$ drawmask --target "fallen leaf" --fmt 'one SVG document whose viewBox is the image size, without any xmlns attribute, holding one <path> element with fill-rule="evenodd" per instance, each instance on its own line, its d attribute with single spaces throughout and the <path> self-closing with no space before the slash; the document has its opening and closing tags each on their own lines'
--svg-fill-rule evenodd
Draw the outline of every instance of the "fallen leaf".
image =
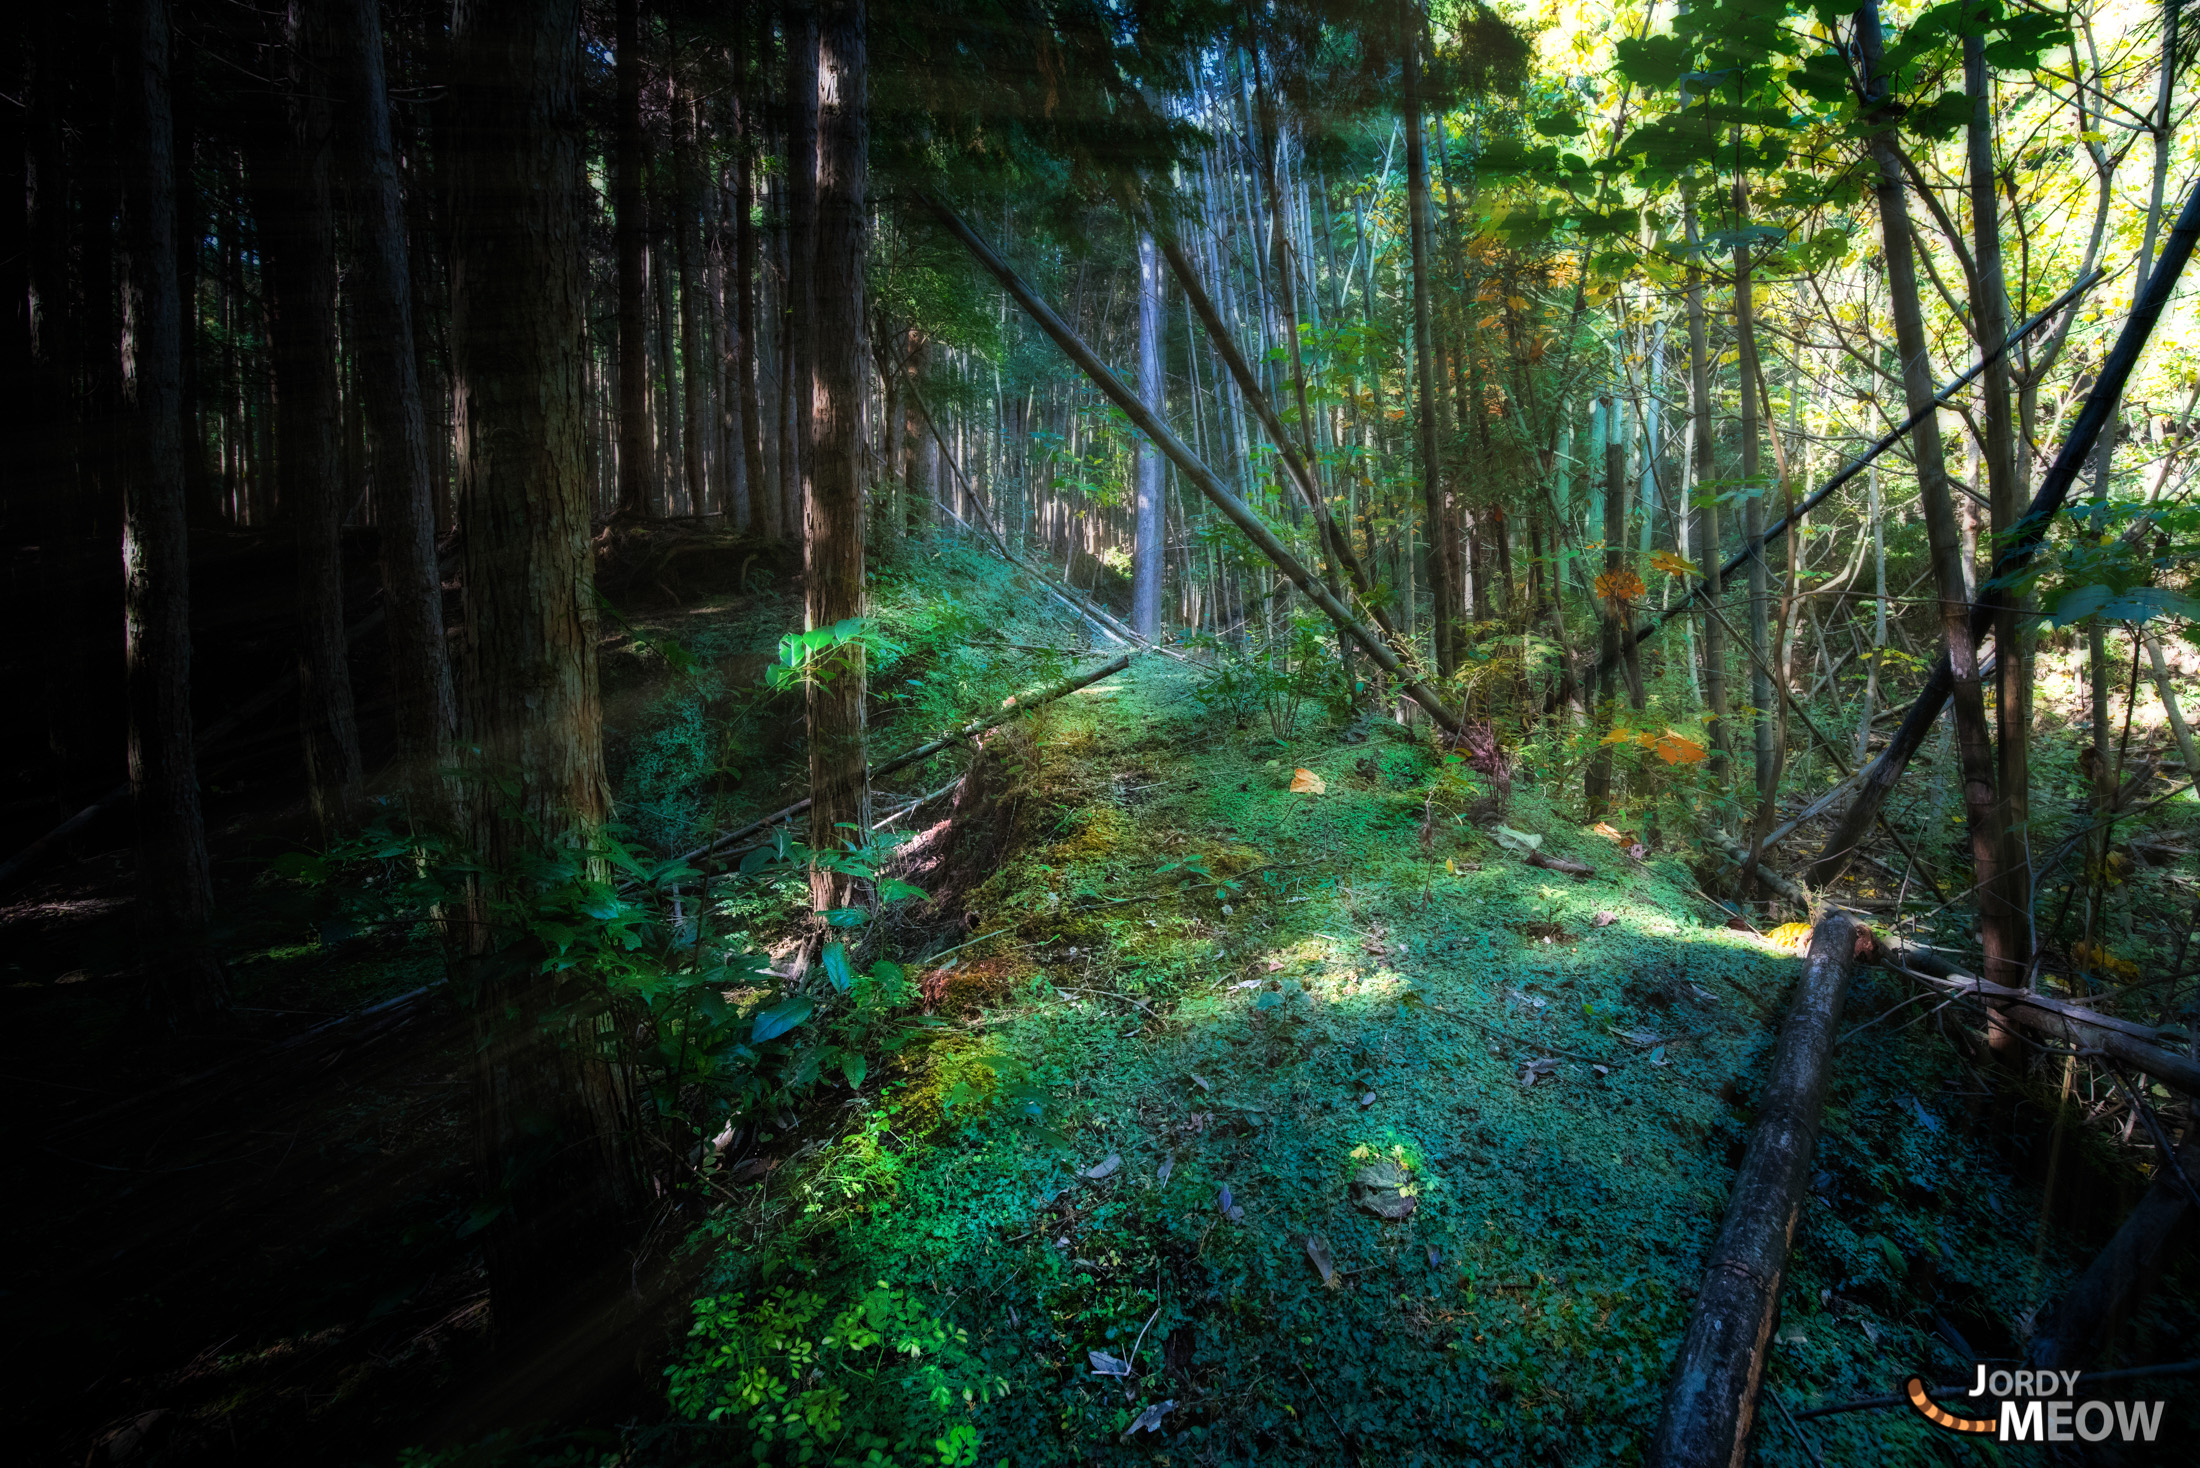
<svg viewBox="0 0 2200 1468">
<path fill-rule="evenodd" d="M 1415 1211 L 1418 1201 L 1411 1191 L 1414 1185 L 1410 1170 L 1396 1161 L 1385 1160 L 1373 1163 L 1359 1170 L 1352 1180 L 1354 1205 L 1375 1216 L 1391 1221 L 1403 1220 Z"/>
<path fill-rule="evenodd" d="M 1341 1287 L 1341 1278 L 1335 1268 L 1327 1243 L 1319 1234 L 1308 1234 L 1303 1241 L 1305 1253 L 1318 1272 L 1324 1286 L 1333 1289 Z"/>
<path fill-rule="evenodd" d="M 1526 1062 L 1520 1079 L 1524 1087 L 1532 1087 L 1540 1077 L 1553 1073 L 1558 1069 L 1559 1061 L 1551 1057 L 1543 1057 Z"/>
<path fill-rule="evenodd" d="M 1600 1077 L 1609 1075 L 1609 1067 L 1600 1064 L 1592 1065 L 1592 1071 Z"/>
<path fill-rule="evenodd" d="M 1655 1066 L 1663 1066 L 1667 1064 L 1664 1047 L 1661 1045 L 1653 1049 L 1649 1057 L 1650 1063 Z"/>
<path fill-rule="evenodd" d="M 1234 1223 L 1242 1222 L 1245 1209 L 1235 1203 L 1230 1189 L 1226 1184 L 1219 1189 L 1216 1206 L 1226 1219 Z"/>
<path fill-rule="evenodd" d="M 1173 1156 L 1164 1159 L 1157 1169 L 1156 1179 L 1157 1183 L 1165 1185 L 1172 1174 L 1174 1167 L 1174 1159 Z"/>
<path fill-rule="evenodd" d="M 1172 1399 L 1148 1406 L 1142 1411 L 1121 1436 L 1120 1441 L 1127 1442 L 1133 1434 L 1143 1431 L 1159 1431 L 1163 1417 L 1177 1406 Z"/>
<path fill-rule="evenodd" d="M 1362 1095 L 1359 1101 L 1359 1106 L 1364 1109 L 1372 1106 L 1376 1100 L 1376 1093 L 1371 1090 Z"/>
<path fill-rule="evenodd" d="M 1311 770 L 1301 767 L 1295 770 L 1289 789 L 1294 793 L 1308 793 L 1318 795 L 1326 793 L 1326 786 L 1323 778 Z"/>
<path fill-rule="evenodd" d="M 1440 1247 L 1432 1245 L 1427 1248 L 1427 1258 L 1429 1267 L 1433 1269 L 1441 1267 L 1443 1259 L 1443 1252 Z"/>
<path fill-rule="evenodd" d="M 1599 910 L 1593 916 L 1594 925 L 1601 928 L 1612 924 L 1617 921 L 1616 913 L 1606 910 Z"/>
<path fill-rule="evenodd" d="M 1808 1343 L 1808 1337 L 1801 1327 L 1796 1325 L 1788 1325 L 1781 1329 L 1776 1338 L 1779 1343 L 1802 1345 Z"/>
<path fill-rule="evenodd" d="M 1129 1362 L 1100 1351 L 1089 1351 L 1088 1355 L 1094 1375 L 1110 1377 L 1127 1377 L 1131 1374 L 1132 1368 Z"/>
<path fill-rule="evenodd" d="M 1212 1091 L 1213 1087 L 1207 1079 L 1197 1073 L 1189 1073 L 1190 1079 L 1204 1091 Z"/>
<path fill-rule="evenodd" d="M 1613 827 L 1608 822 L 1599 821 L 1592 828 L 1594 833 L 1607 839 L 1623 843 L 1626 839 L 1626 835 Z"/>
<path fill-rule="evenodd" d="M 1265 971 L 1271 973 L 1277 972 L 1283 969 L 1285 965 L 1282 959 L 1271 958 L 1265 962 Z"/>
<path fill-rule="evenodd" d="M 1626 848 L 1626 854 L 1632 859 L 1639 862 L 1645 860 L 1648 850 L 1645 845 L 1638 843 Z"/>
<path fill-rule="evenodd" d="M 1799 952 L 1808 944 L 1812 929 L 1808 923 L 1792 922 L 1778 926 L 1764 935 L 1767 941 L 1776 947 Z"/>
<path fill-rule="evenodd" d="M 1121 1167 L 1121 1155 L 1111 1153 L 1106 1159 L 1092 1167 L 1081 1171 L 1080 1175 L 1092 1181 L 1101 1181 L 1115 1174 Z"/>
</svg>

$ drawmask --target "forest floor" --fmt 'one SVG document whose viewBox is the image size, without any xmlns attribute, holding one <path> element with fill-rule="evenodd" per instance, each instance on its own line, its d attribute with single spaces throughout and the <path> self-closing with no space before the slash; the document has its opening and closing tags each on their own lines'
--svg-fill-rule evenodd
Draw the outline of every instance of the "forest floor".
<svg viewBox="0 0 2200 1468">
<path fill-rule="evenodd" d="M 594 1441 L 626 1442 L 630 1461 L 719 1459 L 758 1436 L 909 1463 L 1628 1462 L 1640 1457 L 1799 963 L 1790 947 L 1728 925 L 1669 805 L 1642 860 L 1583 820 L 1575 784 L 1523 767 L 1505 804 L 1413 728 L 1305 703 L 1285 733 L 1223 695 L 1211 671 L 1149 657 L 986 741 L 1003 785 L 982 882 L 889 912 L 873 942 L 919 979 L 916 1036 L 853 1084 L 834 1076 L 727 1155 L 720 1208 L 691 1241 L 692 1337 L 646 1354 L 645 1372 L 670 1368 L 671 1415 L 634 1386 L 631 1344 L 578 1418 L 615 1436 L 503 1434 L 489 1453 L 593 1461 Z M 313 1029 L 434 981 L 424 942 L 314 930 L 311 912 L 240 859 L 224 892 L 246 1029 L 222 1047 L 181 1050 L 137 1033 L 119 867 L 91 862 L 13 902 L 2 1064 L 33 1145 L 11 1150 L 10 1189 L 11 1315 L 35 1322 L 13 1382 L 37 1462 L 391 1461 L 402 1444 L 480 1442 L 486 1301 L 469 1216 L 463 1031 L 431 1001 Z M 1755 1453 L 1770 1464 L 1981 1461 L 1994 1450 L 1939 1435 L 1908 1411 L 1785 1417 L 2019 1353 L 2031 1321 L 2107 1238 L 2145 1183 L 2128 1154 L 2084 1120 L 2094 1098 L 1985 1085 L 1898 975 L 1863 969 L 1853 989 L 1767 1377 L 1779 1408 L 1759 1421 Z M 770 589 L 627 613 L 606 631 L 605 696 L 622 817 L 655 846 L 780 803 L 800 767 L 783 708 L 751 690 L 798 608 Z M 959 551 L 881 578 L 874 738 L 882 756 L 1089 657 L 1075 626 L 991 563 Z M 2124 1361 L 2176 1359 L 2200 1326 L 2200 1281 L 2187 1259 L 2126 1337 Z M 792 882 L 724 910 L 762 941 L 801 904 Z M 1525 864 L 1520 837 L 1595 869 L 1579 879 Z M 972 763 L 954 751 L 895 782 L 932 790 Z M 2172 1423 L 2195 1421 L 2200 1392 L 2164 1385 Z M 670 637 L 697 660 L 675 679 L 649 644 Z M 2148 819 L 2181 832 L 2192 817 L 2174 804 Z"/>
</svg>

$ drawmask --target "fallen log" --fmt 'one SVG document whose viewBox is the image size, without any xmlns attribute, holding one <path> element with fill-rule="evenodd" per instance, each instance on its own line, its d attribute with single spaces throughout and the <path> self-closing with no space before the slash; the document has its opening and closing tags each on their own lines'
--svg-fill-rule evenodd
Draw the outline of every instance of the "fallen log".
<svg viewBox="0 0 2200 1468">
<path fill-rule="evenodd" d="M 1127 652 L 1093 670 L 1010 696 L 1000 710 L 869 770 L 867 780 L 876 781 L 1012 719 L 1127 669 L 1133 656 Z M 809 809 L 813 801 L 806 797 L 681 855 L 681 861 L 691 861 L 723 853 L 741 841 Z"/>
<path fill-rule="evenodd" d="M 1744 1461 L 1793 1234 L 1808 1187 L 1830 1056 L 1856 954 L 1858 930 L 1845 914 L 1833 911 L 1814 926 L 1804 973 L 1784 1021 L 1756 1122 L 1676 1360 L 1647 1461 L 1657 1468 L 1733 1468 Z"/>
<path fill-rule="evenodd" d="M 2165 1047 L 2162 1030 L 2096 1012 L 2074 1002 L 1994 984 L 1961 972 L 1932 950 L 1877 937 L 1874 946 L 1888 964 L 1955 997 L 1976 997 L 1995 1004 L 1998 1015 L 2040 1036 L 2129 1065 L 2189 1095 L 2200 1096 L 2200 1061 Z"/>
<path fill-rule="evenodd" d="M 1807 891 L 1763 865 L 1760 859 L 1755 870 L 1755 878 L 1768 890 L 1800 906 L 1807 912 L 1812 907 L 1812 899 Z M 1713 831 L 1707 839 L 1737 865 L 1746 867 L 1749 854 L 1746 846 L 1725 833 Z"/>
<path fill-rule="evenodd" d="M 2099 1361 L 2118 1330 L 2143 1301 L 2190 1232 L 2195 1212 L 2191 1180 L 2200 1176 L 2200 1136 L 2191 1136 L 2162 1166 L 2147 1191 L 2109 1243 L 2059 1301 L 2030 1343 L 2027 1363 L 2036 1368 L 2065 1369 Z"/>
</svg>

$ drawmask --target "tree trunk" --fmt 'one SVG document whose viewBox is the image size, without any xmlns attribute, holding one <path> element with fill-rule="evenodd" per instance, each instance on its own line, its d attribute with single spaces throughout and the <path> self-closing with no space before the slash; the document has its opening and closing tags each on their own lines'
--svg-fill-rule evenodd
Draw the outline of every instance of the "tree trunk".
<svg viewBox="0 0 2200 1468">
<path fill-rule="evenodd" d="M 541 946 L 523 925 L 533 894 L 522 865 L 579 862 L 607 810 L 597 672 L 581 372 L 586 335 L 578 0 L 460 0 L 454 27 L 452 178 L 453 351 L 460 395 L 461 495 L 466 606 L 463 691 L 466 741 L 481 753 L 467 790 L 470 841 L 486 872 L 471 884 L 457 942 L 476 1020 L 475 1097 L 482 1175 L 496 1210 L 486 1238 L 497 1329 L 516 1340 L 572 1286 L 591 1284 L 620 1258 L 639 1197 L 620 1075 L 607 1061 L 583 976 L 543 974 Z"/>
<path fill-rule="evenodd" d="M 736 85 L 732 97 L 734 162 L 734 251 L 733 272 L 735 335 L 733 368 L 740 405 L 741 451 L 745 459 L 748 506 L 741 528 L 752 534 L 777 538 L 777 516 L 770 513 L 773 489 L 767 482 L 762 446 L 762 410 L 758 384 L 756 295 L 758 287 L 759 254 L 754 222 L 752 110 L 746 91 L 749 81 L 745 52 L 746 28 L 739 31 L 735 55 Z"/>
<path fill-rule="evenodd" d="M 1760 481 L 1762 457 L 1758 362 L 1749 249 L 1745 244 L 1734 248 L 1735 283 L 1734 294 L 1740 392 L 1741 473 L 1744 481 L 1744 535 L 1750 555 L 1747 572 L 1749 593 L 1748 632 L 1752 654 L 1750 667 L 1756 807 L 1751 826 L 1753 851 L 1775 824 L 1780 761 L 1778 706 L 1780 696 L 1773 687 L 1770 577 L 1765 558 L 1765 486 Z M 1738 176 L 1734 184 L 1735 217 L 1746 224 L 1746 189 Z"/>
<path fill-rule="evenodd" d="M 1131 625 L 1140 636 L 1152 642 L 1159 634 L 1164 548 L 1162 515 L 1165 480 L 1165 462 L 1151 444 L 1141 439 L 1135 459 L 1135 525 Z M 1139 277 L 1137 311 L 1138 389 L 1141 401 L 1157 416 L 1165 415 L 1166 384 L 1163 353 L 1165 294 L 1162 263 L 1152 234 L 1141 232 L 1138 242 Z"/>
<path fill-rule="evenodd" d="M 864 526 L 865 269 L 868 238 L 868 121 L 864 0 L 830 0 L 807 33 L 814 39 L 812 102 L 816 109 L 814 306 L 807 354 L 814 372 L 804 527 L 805 623 L 813 630 L 865 615 Z M 807 687 L 812 850 L 827 853 L 866 840 L 871 818 L 866 756 L 866 664 L 861 642 L 849 642 Z M 815 864 L 810 877 L 813 904 L 820 909 L 840 908 L 868 898 L 867 884 Z"/>
<path fill-rule="evenodd" d="M 208 938 L 213 894 L 198 791 L 190 696 L 190 566 L 181 437 L 173 162 L 169 110 L 170 21 L 166 0 L 126 0 L 116 15 L 118 50 L 114 143 L 121 168 L 122 400 L 126 429 L 122 535 L 129 775 L 137 823 L 136 870 L 140 930 L 160 983 L 152 998 L 174 1024 L 201 1022 L 228 1009 L 227 985 Z"/>
<path fill-rule="evenodd" d="M 675 179 L 670 194 L 674 218 L 672 232 L 678 271 L 679 360 L 681 369 L 683 420 L 682 446 L 689 514 L 708 514 L 709 456 L 707 449 L 713 417 L 707 405 L 711 352 L 703 331 L 700 240 L 698 235 L 701 184 L 696 135 L 698 123 L 694 98 L 684 79 L 676 79 L 670 91 L 676 128 Z"/>
<path fill-rule="evenodd" d="M 354 344 L 372 463 L 401 784 L 413 797 L 416 816 L 438 825 L 449 813 L 440 773 L 449 761 L 456 712 L 445 640 L 426 429 L 417 367 L 408 248 L 388 111 L 379 0 L 351 0 L 333 11 L 331 78 L 338 88 L 338 132 L 351 199 L 355 238 L 350 288 L 354 294 Z"/>
<path fill-rule="evenodd" d="M 1877 169 L 1874 181 L 1885 239 L 1888 281 L 1907 410 L 1920 417 L 1912 437 L 1913 459 L 1941 605 L 1940 614 L 1954 681 L 1951 685 L 1988 980 L 2021 986 L 2030 956 L 2023 949 L 2020 905 L 2011 903 L 2001 878 L 2001 811 L 1996 800 L 1993 753 L 1986 723 L 1977 654 L 1962 563 L 1961 536 L 1951 496 L 1936 416 L 1929 410 L 1935 395 L 1915 271 L 1904 179 L 1893 132 L 1883 127 L 1868 142 Z M 1869 76 L 1880 66 L 1881 40 L 1877 0 L 1856 12 L 1860 56 Z M 2006 1051 L 2019 1042 L 1996 1025 L 1996 1049 Z M 1885 80 L 1874 81 L 1868 104 L 1884 99 Z"/>
<path fill-rule="evenodd" d="M 1455 630 L 1459 582 L 1457 545 L 1439 472 L 1436 387 L 1431 311 L 1430 194 L 1420 101 L 1420 57 L 1418 39 L 1409 40 L 1404 71 L 1403 124 L 1406 156 L 1417 421 L 1417 447 L 1428 535 L 1433 647 L 1439 677 L 1448 679 L 1456 669 Z"/>
<path fill-rule="evenodd" d="M 785 299 L 783 303 L 786 325 L 783 370 L 787 402 L 786 443 L 783 453 L 785 508 L 790 526 L 805 536 L 812 438 L 810 423 L 814 389 L 812 364 L 815 335 L 815 284 L 819 95 L 817 20 L 807 6 L 789 6 L 783 17 L 786 50 Z"/>
<path fill-rule="evenodd" d="M 1697 514 L 1697 547 L 1704 578 L 1703 597 L 1710 607 L 1719 607 L 1724 591 L 1723 550 L 1716 496 L 1705 490 L 1714 479 L 1714 453 L 1716 433 L 1712 423 L 1709 380 L 1710 360 L 1701 271 L 1692 262 L 1687 272 L 1686 307 L 1690 349 L 1689 384 L 1693 478 L 1703 502 Z M 1715 784 L 1723 784 L 1729 772 L 1731 735 L 1728 725 L 1725 630 L 1720 616 L 1706 615 L 1703 628 L 1703 683 L 1711 736 L 1710 772 Z M 1685 228 L 1692 247 L 1699 236 L 1693 203 L 1687 206 Z"/>
<path fill-rule="evenodd" d="M 655 460 L 649 410 L 647 303 L 645 297 L 645 148 L 641 117 L 642 45 L 640 35 L 640 0 L 618 0 L 615 49 L 615 97 L 614 233 L 618 351 L 618 486 L 614 519 L 633 520 L 645 517 L 654 498 Z"/>
<path fill-rule="evenodd" d="M 1624 445 L 1617 431 L 1618 397 L 1605 399 L 1604 471 L 1606 490 L 1603 503 L 1604 573 L 1610 577 L 1624 568 L 1625 462 Z M 1608 731 L 1616 711 L 1620 646 L 1623 630 L 1620 607 L 1607 596 L 1597 597 L 1601 626 L 1599 669 L 1604 670 L 1598 686 L 1591 690 L 1597 727 Z M 1589 816 L 1596 819 L 1605 813 L 1609 794 L 1613 756 L 1610 745 L 1600 745 L 1590 764 L 1585 785 Z"/>
<path fill-rule="evenodd" d="M 276 454 L 280 511 L 294 535 L 298 602 L 299 710 L 309 806 L 322 840 L 331 840 L 360 800 L 362 776 L 347 658 L 340 533 L 345 512 L 339 450 L 340 394 L 335 348 L 337 279 L 333 215 L 331 107 L 321 74 L 328 61 L 325 18 L 312 0 L 291 0 L 284 22 L 288 75 L 281 125 L 260 148 L 254 168 L 265 280 L 272 305 L 270 340 L 276 391 Z"/>
</svg>

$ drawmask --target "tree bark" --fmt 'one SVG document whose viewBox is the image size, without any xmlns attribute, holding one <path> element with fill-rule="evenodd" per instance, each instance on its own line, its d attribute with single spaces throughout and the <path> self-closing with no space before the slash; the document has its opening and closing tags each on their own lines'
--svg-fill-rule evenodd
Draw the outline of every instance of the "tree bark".
<svg viewBox="0 0 2200 1468">
<path fill-rule="evenodd" d="M 614 234 L 618 352 L 618 474 L 615 519 L 642 519 L 654 497 L 654 451 L 649 409 L 647 306 L 645 295 L 645 155 L 641 116 L 642 44 L 640 36 L 640 0 L 618 0 L 615 48 L 615 99 Z"/>
<path fill-rule="evenodd" d="M 639 1198 L 622 1079 L 607 1059 L 584 977 L 542 973 L 541 948 L 524 927 L 538 863 L 587 870 L 586 847 L 607 813 L 597 667 L 582 387 L 585 311 L 578 0 L 460 0 L 454 20 L 451 266 L 466 607 L 463 691 L 466 741 L 481 752 L 467 790 L 469 838 L 485 873 L 470 885 L 457 944 L 476 1022 L 475 1098 L 482 1173 L 496 1211 L 486 1237 L 496 1327 L 514 1340 L 548 1312 L 570 1285 L 589 1283 L 618 1263 Z"/>
<path fill-rule="evenodd" d="M 451 813 L 441 774 L 449 761 L 456 712 L 445 638 L 426 427 L 417 366 L 407 237 L 388 112 L 379 0 L 352 0 L 333 9 L 331 78 L 337 90 L 338 126 L 356 239 L 350 286 L 354 296 L 354 337 L 373 472 L 401 784 L 412 796 L 416 816 L 441 826 Z"/>
<path fill-rule="evenodd" d="M 805 622 L 813 630 L 865 615 L 863 422 L 866 319 L 864 279 L 868 240 L 868 127 L 865 0 L 829 0 L 808 32 L 815 41 L 812 100 L 816 109 L 814 306 L 807 355 L 813 368 L 804 528 Z M 812 850 L 827 853 L 866 840 L 870 822 L 865 720 L 867 671 L 862 643 L 853 641 L 807 688 Z M 813 903 L 819 910 L 846 907 L 868 898 L 867 884 L 813 863 L 810 880 Z"/>
<path fill-rule="evenodd" d="M 229 991 L 207 933 L 214 900 L 198 790 L 190 695 L 190 565 L 180 418 L 179 311 L 175 265 L 173 161 L 169 111 L 170 21 L 166 0 L 126 0 L 116 15 L 119 58 L 113 137 L 121 172 L 122 402 L 126 431 L 122 537 L 129 777 L 137 821 L 136 866 L 140 928 L 161 977 L 152 997 L 174 1025 L 202 1022 L 227 1011 Z"/>
</svg>

